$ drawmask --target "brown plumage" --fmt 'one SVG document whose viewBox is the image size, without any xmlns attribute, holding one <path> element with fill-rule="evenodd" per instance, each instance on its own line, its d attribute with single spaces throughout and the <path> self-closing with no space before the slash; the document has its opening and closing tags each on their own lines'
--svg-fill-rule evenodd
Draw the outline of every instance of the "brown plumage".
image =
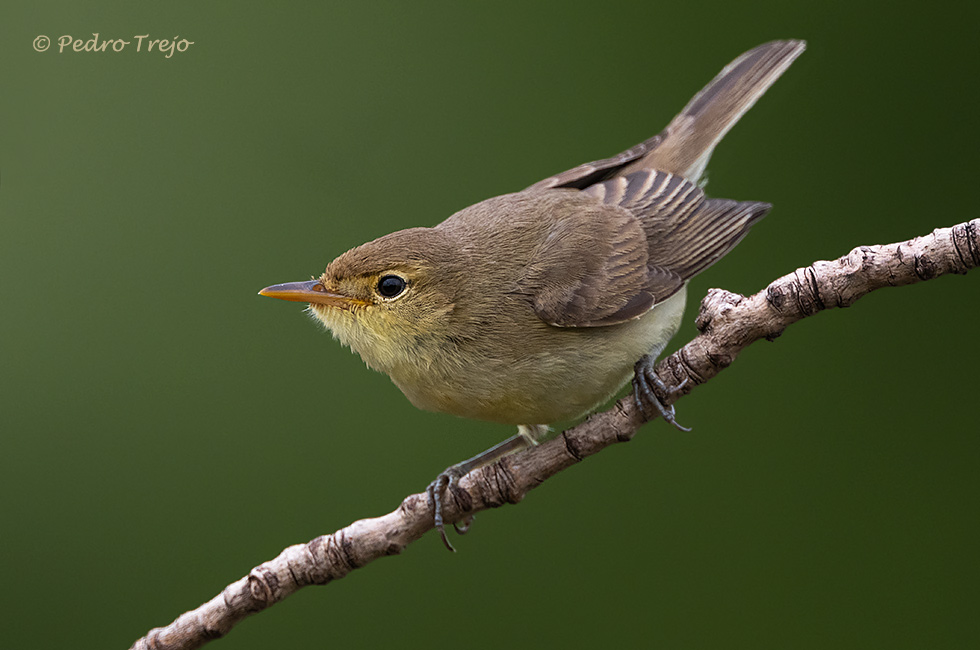
<svg viewBox="0 0 980 650">
<path fill-rule="evenodd" d="M 805 48 L 802 41 L 777 41 L 752 49 L 730 64 L 658 135 L 614 157 L 582 165 L 532 185 L 524 191 L 488 199 L 456 213 L 437 226 L 399 231 L 348 251 L 330 263 L 318 281 L 271 286 L 262 294 L 311 303 L 312 313 L 372 367 L 387 374 L 417 407 L 463 416 L 519 425 L 526 444 L 536 441 L 547 424 L 576 417 L 610 397 L 629 379 L 638 358 L 656 358 L 678 327 L 683 310 L 687 281 L 725 255 L 770 208 L 769 204 L 707 198 L 698 184 L 714 146 Z M 476 461 L 459 466 L 471 470 Z"/>
</svg>

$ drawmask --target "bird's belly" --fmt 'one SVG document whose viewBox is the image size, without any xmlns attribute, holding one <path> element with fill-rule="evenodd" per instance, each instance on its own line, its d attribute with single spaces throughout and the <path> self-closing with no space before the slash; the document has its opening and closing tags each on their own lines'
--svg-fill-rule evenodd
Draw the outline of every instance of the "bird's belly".
<svg viewBox="0 0 980 650">
<path fill-rule="evenodd" d="M 391 372 L 392 379 L 415 406 L 423 409 L 477 419 L 512 424 L 548 424 L 571 419 L 583 415 L 615 394 L 632 375 L 635 362 L 645 354 L 659 355 L 678 328 L 683 312 L 686 293 L 682 290 L 640 318 L 613 326 L 597 328 L 551 328 L 539 337 L 530 336 L 519 349 L 499 349 L 496 354 L 484 355 L 466 367 L 454 360 L 429 369 L 422 375 Z"/>
</svg>

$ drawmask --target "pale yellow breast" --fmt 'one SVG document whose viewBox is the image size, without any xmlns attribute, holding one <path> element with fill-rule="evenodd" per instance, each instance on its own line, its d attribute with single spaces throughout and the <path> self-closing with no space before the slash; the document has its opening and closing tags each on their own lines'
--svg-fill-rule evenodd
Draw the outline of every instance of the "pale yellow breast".
<svg viewBox="0 0 980 650">
<path fill-rule="evenodd" d="M 437 359 L 428 368 L 406 363 L 389 373 L 396 384 L 418 408 L 472 418 L 511 424 L 547 424 L 571 419 L 584 414 L 613 395 L 632 377 L 634 363 L 645 354 L 659 355 L 679 326 L 683 313 L 687 289 L 679 292 L 641 317 L 615 326 L 596 328 L 557 328 L 548 326 L 528 332 L 513 349 L 502 349 L 465 365 L 453 358 Z"/>
</svg>

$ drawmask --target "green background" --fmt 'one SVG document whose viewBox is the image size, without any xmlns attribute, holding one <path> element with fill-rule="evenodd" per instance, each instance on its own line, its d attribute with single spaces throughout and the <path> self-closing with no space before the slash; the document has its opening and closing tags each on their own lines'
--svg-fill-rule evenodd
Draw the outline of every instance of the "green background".
<svg viewBox="0 0 980 650">
<path fill-rule="evenodd" d="M 34 2 L 0 9 L 0 529 L 4 582 L 0 604 L 5 648 L 119 648 L 209 598 L 282 548 L 389 511 L 443 468 L 512 434 L 504 427 L 416 411 L 384 376 L 370 372 L 295 306 L 255 295 L 262 286 L 316 275 L 337 253 L 396 228 L 434 224 L 472 202 L 520 188 L 581 162 L 611 155 L 659 131 L 699 88 L 740 52 L 773 38 L 807 38 L 810 48 L 722 143 L 710 168 L 710 195 L 771 201 L 776 208 L 731 255 L 692 282 L 690 309 L 674 347 L 693 337 L 695 304 L 710 286 L 751 294 L 785 272 L 861 245 L 898 241 L 977 217 L 980 71 L 976 3 L 643 2 L 329 3 L 258 8 L 242 3 Z M 219 648 L 633 646 L 756 648 L 977 647 L 980 570 L 977 391 L 980 272 L 882 292 L 793 326 L 776 343 L 753 345 L 733 366 L 677 405 L 686 434 L 661 423 L 546 483 L 519 505 L 481 514 L 453 556 L 430 533 L 397 559 L 383 560 L 325 588 L 309 588 L 237 627 Z M 195 45 L 169 59 L 157 53 L 37 53 L 31 45 L 37 35 L 88 37 L 185 37 Z"/>
</svg>

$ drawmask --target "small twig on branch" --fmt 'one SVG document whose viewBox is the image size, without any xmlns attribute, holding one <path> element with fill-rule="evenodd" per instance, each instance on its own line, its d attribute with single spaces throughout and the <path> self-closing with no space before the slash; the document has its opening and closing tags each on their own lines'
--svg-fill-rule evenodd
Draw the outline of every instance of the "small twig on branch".
<svg viewBox="0 0 980 650">
<path fill-rule="evenodd" d="M 657 365 L 657 374 L 669 387 L 684 386 L 664 400 L 669 404 L 725 369 L 745 347 L 758 339 L 776 339 L 788 325 L 829 308 L 846 307 L 875 289 L 914 283 L 953 273 L 962 274 L 980 265 L 980 218 L 901 243 L 859 247 L 835 261 L 820 261 L 775 280 L 762 291 L 748 297 L 713 288 L 703 300 L 696 323 L 701 334 Z M 334 533 L 286 548 L 277 558 L 259 565 L 199 608 L 186 612 L 166 627 L 153 629 L 130 649 L 178 650 L 196 648 L 227 633 L 241 620 L 280 601 L 305 585 L 329 583 L 383 556 L 397 554 L 433 527 L 433 516 L 424 493 L 407 496 L 395 511 L 378 518 L 360 520 Z M 473 472 L 462 478 L 445 505 L 444 516 L 448 524 L 481 510 L 516 502 L 551 476 L 614 443 L 630 440 L 647 419 L 630 396 L 546 443 Z"/>
</svg>

